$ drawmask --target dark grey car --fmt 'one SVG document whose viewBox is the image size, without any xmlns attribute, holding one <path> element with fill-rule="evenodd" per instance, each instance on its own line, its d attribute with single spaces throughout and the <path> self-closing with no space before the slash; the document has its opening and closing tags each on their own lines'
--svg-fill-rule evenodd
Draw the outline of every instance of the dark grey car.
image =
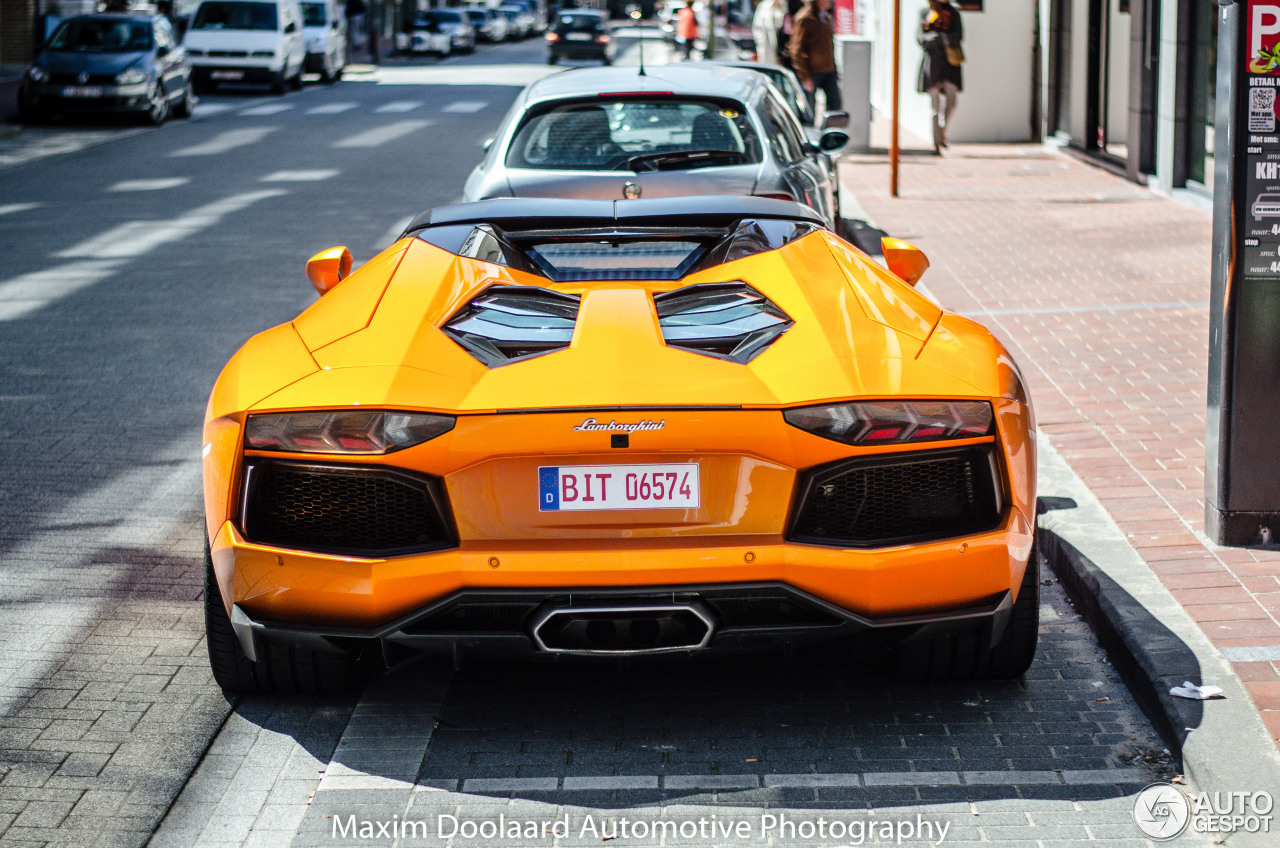
<svg viewBox="0 0 1280 848">
<path fill-rule="evenodd" d="M 25 73 L 19 94 L 19 106 L 23 120 L 36 122 L 58 113 L 133 113 L 154 124 L 162 123 L 171 112 L 188 117 L 195 102 L 190 79 L 191 72 L 184 49 L 179 45 L 167 19 L 161 16 L 120 14 L 94 14 L 74 17 L 62 22 Z"/>
<path fill-rule="evenodd" d="M 839 225 L 835 182 L 823 151 L 841 148 L 849 137 L 838 130 L 828 130 L 817 145 L 811 142 L 766 77 L 754 72 L 724 67 L 670 65 L 650 68 L 644 77 L 634 68 L 581 69 L 555 74 L 528 86 L 508 111 L 482 162 L 472 171 L 463 193 L 467 202 L 496 197 L 572 197 L 606 199 L 716 194 L 751 195 L 796 200 L 816 209 L 833 228 Z"/>
</svg>

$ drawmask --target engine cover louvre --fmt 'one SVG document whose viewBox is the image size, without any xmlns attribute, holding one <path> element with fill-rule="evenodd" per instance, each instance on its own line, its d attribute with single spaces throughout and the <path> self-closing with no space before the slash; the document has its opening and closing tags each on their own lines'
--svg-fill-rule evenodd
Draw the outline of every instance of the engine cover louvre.
<svg viewBox="0 0 1280 848">
<path fill-rule="evenodd" d="M 487 367 L 492 368 L 567 348 L 572 340 L 580 304 L 580 296 L 529 286 L 493 286 L 486 289 L 451 317 L 441 330 Z"/>
<path fill-rule="evenodd" d="M 777 306 L 757 290 L 741 282 L 693 285 L 653 296 L 664 340 L 671 347 L 742 364 L 749 363 L 795 323 Z"/>
</svg>

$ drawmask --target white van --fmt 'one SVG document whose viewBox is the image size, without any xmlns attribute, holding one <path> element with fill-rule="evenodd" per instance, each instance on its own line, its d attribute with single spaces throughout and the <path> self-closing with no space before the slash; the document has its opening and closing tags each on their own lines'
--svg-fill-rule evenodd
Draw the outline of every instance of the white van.
<svg viewBox="0 0 1280 848">
<path fill-rule="evenodd" d="M 269 84 L 276 93 L 283 93 L 287 84 L 301 89 L 306 49 L 301 8 L 298 0 L 203 0 L 196 9 L 184 38 L 184 44 L 192 69 L 192 79 L 198 88 L 208 88 L 223 83 L 246 83 Z"/>
<path fill-rule="evenodd" d="M 331 83 L 340 78 L 347 61 L 347 25 L 343 5 L 337 0 L 302 0 L 301 6 L 303 15 L 306 50 L 306 71 L 320 75 L 323 82 Z"/>
</svg>

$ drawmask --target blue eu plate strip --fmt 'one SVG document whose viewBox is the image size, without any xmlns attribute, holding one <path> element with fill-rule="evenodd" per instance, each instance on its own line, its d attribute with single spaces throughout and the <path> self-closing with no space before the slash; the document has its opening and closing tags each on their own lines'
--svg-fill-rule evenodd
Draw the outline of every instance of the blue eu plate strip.
<svg viewBox="0 0 1280 848">
<path fill-rule="evenodd" d="M 540 485 L 539 506 L 540 510 L 559 510 L 560 506 L 559 499 L 559 467 L 544 467 L 539 469 L 539 479 Z"/>
</svg>

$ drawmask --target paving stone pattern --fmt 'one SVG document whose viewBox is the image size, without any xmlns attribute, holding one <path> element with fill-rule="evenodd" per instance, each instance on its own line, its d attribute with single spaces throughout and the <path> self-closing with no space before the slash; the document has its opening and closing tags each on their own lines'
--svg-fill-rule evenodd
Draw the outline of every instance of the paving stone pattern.
<svg viewBox="0 0 1280 848">
<path fill-rule="evenodd" d="M 1236 668 L 1274 739 L 1280 734 L 1280 552 L 1217 547 L 1204 536 L 1204 450 L 1211 222 L 1209 214 L 1160 196 L 1105 171 L 1038 146 L 955 145 L 945 157 L 904 156 L 899 199 L 888 197 L 888 169 L 882 157 L 854 157 L 842 166 L 842 186 L 854 194 L 879 227 L 920 246 L 935 264 L 923 280 L 944 306 L 986 323 L 1012 348 L 1028 378 L 1041 428 L 1120 526 L 1139 553 Z"/>
<path fill-rule="evenodd" d="M 1133 794 L 1171 768 L 1161 744 L 1057 585 L 1044 586 L 1042 646 L 1036 663 L 1023 682 L 909 685 L 890 680 L 879 656 L 839 647 L 800 654 L 630 663 L 467 663 L 455 673 L 430 658 L 405 663 L 370 685 L 356 704 L 286 704 L 278 699 L 244 698 L 161 827 L 153 846 L 368 844 L 370 840 L 334 828 L 423 821 L 423 832 L 373 841 L 406 846 L 602 844 L 603 829 L 633 822 L 717 820 L 731 827 L 747 822 L 747 838 L 701 835 L 662 840 L 645 835 L 606 840 L 620 845 L 697 844 L 735 845 L 848 844 L 848 840 L 762 832 L 763 815 L 785 816 L 794 823 L 824 820 L 949 823 L 946 845 L 993 841 L 1029 845 L 1147 845 L 1132 821 Z M 568 822 L 569 833 L 486 840 L 446 835 L 453 818 L 459 822 Z M 290 844 L 281 825 L 298 823 Z"/>
</svg>

